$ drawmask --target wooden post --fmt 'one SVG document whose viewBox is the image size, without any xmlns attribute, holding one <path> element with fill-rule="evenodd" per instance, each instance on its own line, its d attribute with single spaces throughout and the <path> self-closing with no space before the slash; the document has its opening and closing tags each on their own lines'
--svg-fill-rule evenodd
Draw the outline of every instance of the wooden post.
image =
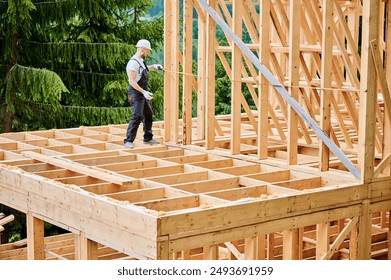
<svg viewBox="0 0 391 280">
<path fill-rule="evenodd" d="M 206 130 L 206 149 L 214 149 L 215 145 L 215 60 L 216 38 L 216 24 L 210 15 L 207 15 L 206 22 L 207 29 L 206 30 L 206 48 L 207 46 L 206 55 L 206 62 L 207 66 L 206 71 Z M 216 10 L 217 7 L 216 0 L 209 0 L 209 6 Z"/>
<path fill-rule="evenodd" d="M 388 85 L 391 85 L 391 4 L 388 0 L 386 7 L 386 30 L 385 39 L 386 45 L 385 66 L 386 80 Z M 391 109 L 389 106 L 385 105 L 384 109 L 385 113 L 384 123 L 383 130 L 383 160 L 387 155 L 391 154 L 391 142 L 385 139 L 391 139 L 391 120 L 388 116 Z M 391 175 L 391 164 L 383 170 L 383 174 Z M 391 93 L 391 90 L 388 91 Z"/>
<path fill-rule="evenodd" d="M 171 48 L 171 42 L 173 39 L 171 30 L 172 14 L 173 13 L 172 8 L 172 1 L 168 0 L 165 0 L 164 5 L 164 14 L 165 12 L 164 21 L 164 30 L 167 30 L 164 34 L 164 56 L 165 60 L 164 62 L 166 70 L 164 73 L 164 124 L 165 128 L 168 128 L 171 126 L 171 121 L 169 117 L 170 112 L 171 98 L 171 77 L 170 79 L 171 73 L 167 70 L 171 70 L 173 57 L 172 59 L 170 50 Z M 164 130 L 165 141 L 170 141 L 170 133 L 169 128 Z"/>
<path fill-rule="evenodd" d="M 358 224 L 352 228 L 350 235 L 349 244 L 349 256 L 350 260 L 358 260 Z"/>
<path fill-rule="evenodd" d="M 299 229 L 294 229 L 290 230 L 287 230 L 283 231 L 283 259 L 286 260 L 298 260 L 299 258 Z"/>
<path fill-rule="evenodd" d="M 198 81 L 197 79 L 198 86 L 197 99 L 197 140 L 205 140 L 205 123 L 206 113 L 205 109 L 206 103 L 206 48 L 207 50 L 206 43 L 206 17 L 198 16 L 198 49 L 197 72 Z"/>
<path fill-rule="evenodd" d="M 265 246 L 266 244 L 265 239 L 265 235 L 261 235 L 256 237 L 245 238 L 245 248 L 244 259 L 249 260 L 264 260 L 266 256 L 265 255 Z"/>
<path fill-rule="evenodd" d="M 240 127 L 241 123 L 241 93 L 242 95 L 241 86 L 242 58 L 242 53 L 240 49 L 237 45 L 232 42 L 232 71 L 231 96 L 232 100 L 231 105 L 231 145 L 230 149 L 232 154 L 236 154 L 240 153 L 240 143 L 241 131 Z M 242 9 L 243 9 L 241 0 L 233 0 L 233 19 L 232 28 L 234 33 L 240 38 L 242 38 Z"/>
<path fill-rule="evenodd" d="M 388 224 L 388 260 L 391 260 L 391 209 L 389 212 L 388 210 L 388 215 L 389 219 Z"/>
<path fill-rule="evenodd" d="M 206 260 L 218 260 L 219 258 L 218 245 L 210 245 L 212 246 L 207 246 L 203 247 L 203 259 Z"/>
<path fill-rule="evenodd" d="M 33 214 L 28 210 L 26 215 L 27 223 L 27 256 L 28 260 L 45 260 L 45 255 L 44 248 L 45 250 L 44 237 L 44 221 L 33 216 Z"/>
<path fill-rule="evenodd" d="M 268 121 L 269 99 L 269 91 L 270 87 L 269 83 L 266 78 L 262 75 L 260 75 L 258 89 L 259 89 L 258 94 L 259 95 L 258 102 L 259 102 L 258 107 L 259 112 L 258 115 L 258 155 L 259 159 L 266 159 L 268 155 Z M 260 2 L 260 28 L 259 28 L 261 36 L 260 41 L 260 50 L 259 54 L 260 60 L 265 66 L 265 67 L 269 68 L 270 44 L 270 7 L 271 3 L 270 0 L 264 0 Z"/>
<path fill-rule="evenodd" d="M 333 37 L 333 1 L 323 0 L 323 22 L 322 45 L 322 80 L 321 85 L 323 89 L 321 94 L 320 117 L 320 125 L 325 134 L 330 137 L 331 127 L 331 121 L 330 117 L 331 113 L 331 105 L 330 100 L 332 93 L 331 91 L 326 89 L 331 88 L 332 80 L 332 59 Z M 327 171 L 329 168 L 329 164 L 330 150 L 321 140 L 320 145 L 320 171 Z"/>
<path fill-rule="evenodd" d="M 183 144 L 186 145 L 191 144 L 192 136 L 192 84 L 193 80 L 192 71 L 192 50 L 193 52 L 192 44 L 193 30 L 192 26 L 193 16 L 193 0 L 184 0 L 183 21 L 183 84 L 183 104 L 182 109 L 183 115 L 182 138 Z"/>
<path fill-rule="evenodd" d="M 370 202 L 369 200 L 365 200 L 362 205 L 362 214 L 360 217 L 358 231 L 358 259 L 361 260 L 369 260 L 371 257 L 371 240 L 372 218 L 372 213 L 370 210 Z"/>
<path fill-rule="evenodd" d="M 275 258 L 275 237 L 274 233 L 271 233 L 267 234 L 267 259 L 270 260 L 274 260 Z"/>
<path fill-rule="evenodd" d="M 324 254 L 328 252 L 330 245 L 330 225 L 327 221 L 326 223 L 323 223 L 317 224 L 316 239 L 316 259 L 318 260 L 322 258 Z"/>
<path fill-rule="evenodd" d="M 299 74 L 300 58 L 300 27 L 301 5 L 301 0 L 295 1 L 290 1 L 290 18 L 289 27 L 290 31 L 289 36 L 289 92 L 291 97 L 297 101 L 299 93 L 299 82 L 300 78 Z M 287 161 L 289 165 L 297 164 L 298 132 L 298 117 L 296 111 L 289 105 L 288 112 L 288 157 Z"/>
<path fill-rule="evenodd" d="M 379 16 L 378 16 L 380 0 L 369 0 L 363 2 L 362 33 L 361 63 L 360 90 L 360 102 L 359 125 L 359 147 L 358 162 L 362 183 L 368 182 L 372 179 L 374 171 L 375 134 L 376 122 L 377 91 L 376 74 L 374 63 L 371 53 L 370 42 L 378 39 L 378 22 Z"/>
<path fill-rule="evenodd" d="M 98 243 L 94 241 L 89 239 L 86 237 L 84 232 L 80 232 L 80 234 L 79 235 L 75 235 L 75 259 L 80 260 L 98 260 Z"/>
<path fill-rule="evenodd" d="M 178 141 L 178 129 L 179 125 L 178 114 L 179 92 L 179 0 L 165 0 L 165 31 L 164 44 L 165 66 L 166 70 L 165 73 L 164 102 L 165 140 L 176 142 Z"/>
</svg>

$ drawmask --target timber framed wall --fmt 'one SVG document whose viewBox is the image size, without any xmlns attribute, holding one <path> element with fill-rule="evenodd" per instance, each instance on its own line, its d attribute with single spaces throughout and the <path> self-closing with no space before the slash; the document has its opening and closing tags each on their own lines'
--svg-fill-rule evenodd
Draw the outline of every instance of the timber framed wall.
<svg viewBox="0 0 391 280">
<path fill-rule="evenodd" d="M 391 164 L 389 70 L 390 37 L 389 18 L 391 7 L 388 1 L 284 0 L 241 1 L 205 0 L 165 0 L 165 121 L 154 125 L 154 133 L 162 145 L 150 147 L 137 142 L 134 150 L 124 150 L 122 144 L 127 125 L 117 125 L 2 134 L 0 138 L 0 202 L 27 214 L 28 238 L 20 243 L 0 245 L 0 259 L 307 259 L 391 259 L 390 217 L 391 203 Z M 215 116 L 215 65 L 218 58 L 231 81 L 232 110 L 230 115 Z M 359 172 L 359 179 L 346 167 L 347 163 L 333 153 L 314 129 L 308 125 L 280 94 L 284 90 L 333 142 Z M 269 84 L 268 76 L 255 67 L 244 49 L 240 39 L 284 88 Z M 68 230 L 68 234 L 54 238 L 44 237 L 43 222 L 48 222 Z M 219 29 L 214 12 L 228 25 L 227 45 L 218 45 L 215 32 Z M 197 64 L 193 71 L 192 54 L 197 41 Z M 198 33 L 193 29 L 192 20 L 195 16 L 198 20 Z M 241 90 L 247 86 L 250 98 L 245 98 Z M 190 115 L 194 108 L 198 116 Z M 235 44 L 229 34 L 233 32 Z"/>
</svg>

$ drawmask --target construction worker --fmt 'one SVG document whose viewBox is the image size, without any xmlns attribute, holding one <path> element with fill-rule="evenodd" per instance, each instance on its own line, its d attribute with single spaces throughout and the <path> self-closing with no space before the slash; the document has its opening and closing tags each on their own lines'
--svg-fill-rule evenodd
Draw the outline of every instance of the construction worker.
<svg viewBox="0 0 391 280">
<path fill-rule="evenodd" d="M 153 138 L 152 130 L 153 114 L 150 101 L 153 97 L 152 93 L 148 91 L 148 72 L 154 70 L 163 70 L 163 66 L 160 64 L 154 64 L 149 66 L 144 62 L 152 49 L 149 41 L 141 38 L 136 45 L 137 51 L 133 57 L 127 62 L 126 70 L 129 82 L 129 86 L 127 95 L 131 106 L 132 114 L 127 130 L 126 137 L 124 140 L 124 147 L 128 149 L 134 148 L 134 143 L 141 119 L 143 122 L 143 131 L 144 129 L 143 143 L 152 145 L 160 143 Z"/>
</svg>

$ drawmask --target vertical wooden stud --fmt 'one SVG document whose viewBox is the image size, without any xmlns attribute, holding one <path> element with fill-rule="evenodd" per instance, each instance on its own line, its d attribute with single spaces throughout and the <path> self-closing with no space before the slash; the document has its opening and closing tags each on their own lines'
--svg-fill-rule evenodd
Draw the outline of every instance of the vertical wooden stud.
<svg viewBox="0 0 391 280">
<path fill-rule="evenodd" d="M 263 75 L 260 75 L 258 89 L 259 89 L 258 94 L 259 95 L 258 102 L 259 102 L 258 107 L 259 112 L 258 115 L 258 155 L 259 159 L 266 159 L 268 155 L 268 121 L 269 99 L 269 91 L 270 87 L 269 83 Z M 260 61 L 268 68 L 270 67 L 269 63 L 270 49 L 270 10 L 271 0 L 264 0 L 260 2 L 260 28 L 259 28 L 261 37 L 260 40 L 260 49 L 259 53 Z"/>
<path fill-rule="evenodd" d="M 206 149 L 214 149 L 215 145 L 215 65 L 216 33 L 216 24 L 212 17 L 208 15 L 206 19 L 206 44 L 207 48 L 206 53 L 206 65 L 207 63 L 206 72 L 206 132 Z M 216 10 L 217 7 L 216 0 L 209 0 L 209 6 Z"/>
<path fill-rule="evenodd" d="M 241 132 L 240 128 L 241 122 L 241 83 L 242 61 L 242 55 L 241 51 L 237 45 L 232 42 L 232 71 L 231 96 L 232 100 L 231 105 L 231 145 L 230 149 L 232 154 L 236 154 L 240 153 L 240 142 Z M 242 0 L 233 0 L 233 19 L 232 28 L 234 33 L 240 38 L 242 38 Z"/>
<path fill-rule="evenodd" d="M 370 42 L 378 39 L 378 20 L 379 4 L 380 0 L 369 0 L 363 2 L 362 44 L 361 53 L 360 100 L 359 125 L 359 149 L 358 160 L 362 183 L 370 181 L 373 176 L 374 170 L 375 135 L 376 121 L 377 91 L 376 76 L 374 62 L 371 55 Z"/>
<path fill-rule="evenodd" d="M 33 216 L 33 214 L 28 210 L 26 215 L 27 223 L 27 256 L 28 260 L 45 260 L 45 255 L 44 248 L 45 250 L 44 237 L 44 221 Z"/>
<path fill-rule="evenodd" d="M 299 258 L 299 229 L 294 229 L 290 230 L 287 230 L 283 231 L 283 259 L 286 260 L 298 260 Z"/>
<path fill-rule="evenodd" d="M 301 4 L 301 0 L 296 1 L 290 1 L 290 18 L 289 27 L 290 31 L 289 36 L 289 92 L 291 97 L 297 101 L 299 93 L 299 83 L 300 75 L 299 77 L 300 55 L 300 28 Z M 288 158 L 287 160 L 289 165 L 297 164 L 298 142 L 298 118 L 297 114 L 293 108 L 289 105 L 288 112 Z"/>
<path fill-rule="evenodd" d="M 75 236 L 76 240 L 75 241 L 75 258 L 79 260 L 98 260 L 98 243 L 94 241 L 89 239 L 86 237 L 84 232 L 80 232 L 80 234 Z"/>
<path fill-rule="evenodd" d="M 193 81 L 192 70 L 192 54 L 193 30 L 192 26 L 193 16 L 193 0 L 184 0 L 183 5 L 184 5 L 183 14 L 183 73 L 183 105 L 182 109 L 183 115 L 182 138 L 183 144 L 186 145 L 191 144 L 192 136 L 192 85 Z"/>
<path fill-rule="evenodd" d="M 331 123 L 331 118 L 330 120 L 331 112 L 331 104 L 330 100 L 332 92 L 327 89 L 331 88 L 332 76 L 332 59 L 333 37 L 333 1 L 323 0 L 323 22 L 322 45 L 322 78 L 321 85 L 323 89 L 321 92 L 320 119 L 320 126 L 324 133 L 330 137 Z M 328 147 L 321 140 L 320 155 L 320 171 L 327 171 L 329 168 L 329 162 L 330 152 Z"/>
<path fill-rule="evenodd" d="M 329 249 L 330 245 L 330 225 L 328 222 L 324 223 L 317 224 L 316 239 L 316 259 L 318 260 L 322 258 L 324 254 L 326 254 Z"/>
</svg>

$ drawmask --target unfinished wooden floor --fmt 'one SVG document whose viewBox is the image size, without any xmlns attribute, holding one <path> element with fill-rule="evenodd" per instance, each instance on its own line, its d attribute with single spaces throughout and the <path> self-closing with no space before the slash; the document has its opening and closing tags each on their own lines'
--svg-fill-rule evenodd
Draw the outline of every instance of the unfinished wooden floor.
<svg viewBox="0 0 391 280">
<path fill-rule="evenodd" d="M 85 259 L 125 258 L 136 259 L 347 259 L 365 258 L 388 259 L 389 249 L 389 217 L 391 186 L 389 181 L 363 185 L 348 172 L 337 168 L 324 173 L 312 166 L 317 157 L 303 154 L 303 164 L 288 167 L 272 147 L 267 160 L 260 160 L 246 152 L 235 156 L 230 154 L 226 143 L 211 151 L 204 149 L 200 141 L 197 146 L 165 145 L 147 146 L 138 141 L 134 150 L 125 150 L 122 146 L 126 125 L 99 126 L 70 129 L 0 134 L 1 163 L 0 170 L 0 202 L 27 214 L 28 238 L 23 242 L 0 246 L 0 259 Z M 43 238 L 43 220 L 68 230 L 73 235 Z M 366 232 L 370 256 L 360 256 L 364 242 L 360 233 Z M 160 140 L 163 124 L 155 123 L 156 139 Z M 249 151 L 251 146 L 249 142 L 242 145 Z M 279 148 L 283 154 L 283 144 Z"/>
</svg>

